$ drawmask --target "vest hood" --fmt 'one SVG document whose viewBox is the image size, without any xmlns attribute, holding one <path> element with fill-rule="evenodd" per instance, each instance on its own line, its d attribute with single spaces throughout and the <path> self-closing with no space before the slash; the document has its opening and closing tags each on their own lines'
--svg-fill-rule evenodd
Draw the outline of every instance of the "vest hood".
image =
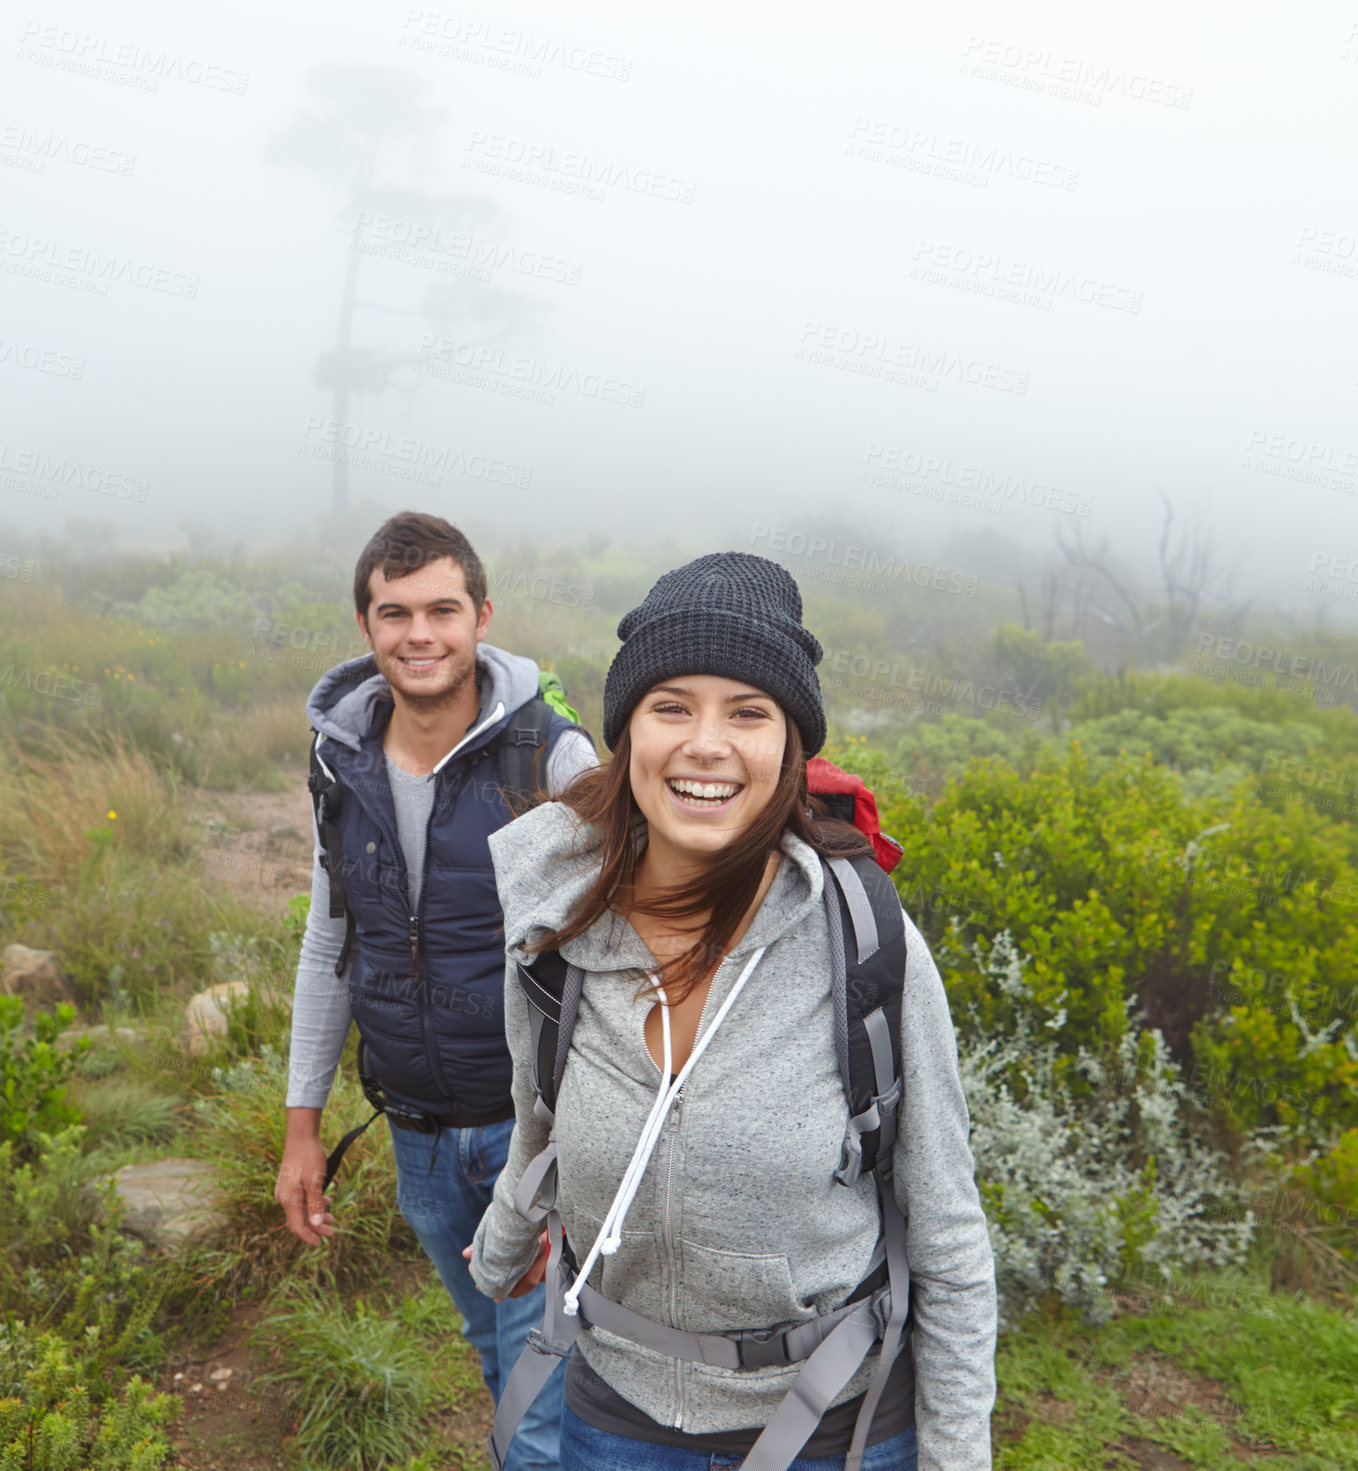
<svg viewBox="0 0 1358 1471">
<path fill-rule="evenodd" d="M 370 653 L 338 665 L 320 678 L 308 697 L 306 710 L 309 723 L 321 734 L 357 751 L 364 736 L 387 717 L 395 701 L 389 683 L 377 670 L 375 659 Z M 477 664 L 484 672 L 480 710 L 474 726 L 480 725 L 502 703 L 502 716 L 492 727 L 497 730 L 512 714 L 539 694 L 537 662 L 484 643 L 477 650 Z"/>
<path fill-rule="evenodd" d="M 563 926 L 590 888 L 598 871 L 599 857 L 593 830 L 580 824 L 573 811 L 561 802 L 546 802 L 491 835 L 489 842 L 504 919 L 506 951 L 523 957 L 522 947 Z M 771 943 L 803 922 L 821 903 L 824 877 L 818 853 L 788 831 L 782 838 L 783 862 L 746 934 L 729 954 L 740 955 Z M 585 932 L 560 948 L 563 958 L 587 971 L 652 970 L 655 960 L 630 923 L 611 911 Z M 641 818 L 641 836 L 643 847 L 649 831 Z"/>
</svg>

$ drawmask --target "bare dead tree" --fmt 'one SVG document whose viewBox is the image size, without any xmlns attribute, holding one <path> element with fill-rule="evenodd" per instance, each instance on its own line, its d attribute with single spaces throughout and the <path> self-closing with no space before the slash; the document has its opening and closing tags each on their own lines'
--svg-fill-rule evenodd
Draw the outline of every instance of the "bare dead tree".
<svg viewBox="0 0 1358 1471">
<path fill-rule="evenodd" d="M 268 159 L 335 179 L 343 189 L 343 218 L 350 235 L 341 286 L 334 345 L 318 354 L 313 373 L 317 385 L 329 391 L 334 420 L 346 424 L 354 395 L 413 391 L 399 375 L 419 357 L 408 345 L 398 350 L 363 345 L 356 339 L 359 313 L 421 318 L 446 336 L 457 330 L 459 342 L 478 343 L 519 326 L 527 305 L 515 294 L 460 280 L 428 287 L 414 305 L 399 305 L 359 296 L 359 281 L 367 232 L 362 220 L 381 214 L 460 228 L 492 219 L 499 213 L 491 201 L 391 184 L 387 176 L 400 166 L 427 173 L 427 147 L 444 114 L 424 104 L 424 81 L 404 69 L 362 66 L 320 67 L 308 77 L 313 104 L 270 141 Z M 332 462 L 332 509 L 340 514 L 349 508 L 349 468 L 346 455 L 336 454 Z"/>
</svg>

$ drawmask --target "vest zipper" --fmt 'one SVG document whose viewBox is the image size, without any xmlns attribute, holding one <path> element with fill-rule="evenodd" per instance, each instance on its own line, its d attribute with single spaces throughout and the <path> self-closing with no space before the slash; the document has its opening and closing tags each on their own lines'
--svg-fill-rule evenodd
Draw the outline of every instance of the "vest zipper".
<svg viewBox="0 0 1358 1471">
<path fill-rule="evenodd" d="M 430 840 L 440 794 L 441 772 L 434 772 L 435 787 L 424 836 L 424 860 L 421 886 L 415 913 L 409 916 L 409 930 L 412 959 L 412 986 L 416 994 L 425 1046 L 426 1056 L 431 1075 L 443 1099 L 452 1101 L 443 1072 L 432 1014 L 432 1001 L 421 979 L 419 950 L 422 922 L 431 871 L 430 852 Z M 406 879 L 407 895 L 409 887 L 407 872 Z"/>
</svg>

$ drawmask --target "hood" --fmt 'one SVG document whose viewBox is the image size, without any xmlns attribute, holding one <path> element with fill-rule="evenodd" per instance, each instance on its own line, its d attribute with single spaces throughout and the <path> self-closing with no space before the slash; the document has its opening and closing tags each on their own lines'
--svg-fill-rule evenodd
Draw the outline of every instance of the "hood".
<svg viewBox="0 0 1358 1471">
<path fill-rule="evenodd" d="M 581 824 L 569 806 L 547 801 L 490 835 L 489 842 L 504 919 L 506 951 L 524 959 L 523 947 L 562 927 L 592 885 L 599 866 L 598 844 L 592 829 Z M 729 954 L 736 956 L 771 943 L 803 921 L 822 902 L 823 870 L 817 853 L 789 831 L 782 839 L 783 862 L 749 929 Z M 651 970 L 656 961 L 631 924 L 611 911 L 587 931 L 561 947 L 563 958 L 587 971 Z M 648 828 L 641 820 L 641 839 L 644 847 Z"/>
<path fill-rule="evenodd" d="M 307 700 L 306 713 L 312 727 L 326 737 L 358 751 L 363 737 L 390 714 L 394 698 L 386 677 L 377 672 L 376 661 L 370 653 L 334 667 L 318 681 Z M 539 674 L 536 662 L 483 643 L 477 650 L 477 663 L 484 672 L 480 709 L 473 728 L 482 724 L 502 704 L 501 719 L 494 722 L 497 726 L 539 693 Z"/>
</svg>

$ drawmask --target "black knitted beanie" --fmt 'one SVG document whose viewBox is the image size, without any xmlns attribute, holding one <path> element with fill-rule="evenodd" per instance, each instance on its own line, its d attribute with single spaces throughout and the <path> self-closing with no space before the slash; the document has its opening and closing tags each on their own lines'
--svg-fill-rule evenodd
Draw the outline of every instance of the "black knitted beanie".
<svg viewBox="0 0 1358 1471">
<path fill-rule="evenodd" d="M 623 642 L 607 673 L 604 692 L 604 741 L 613 750 L 637 702 L 661 680 L 689 674 L 710 674 L 743 681 L 773 697 L 799 728 L 807 758 L 817 753 L 827 735 L 821 692 L 814 667 L 822 657 L 822 646 L 802 624 L 802 604 L 797 584 L 786 570 L 770 560 L 744 552 L 708 554 L 662 576 L 639 605 L 623 617 L 616 631 Z"/>
</svg>

